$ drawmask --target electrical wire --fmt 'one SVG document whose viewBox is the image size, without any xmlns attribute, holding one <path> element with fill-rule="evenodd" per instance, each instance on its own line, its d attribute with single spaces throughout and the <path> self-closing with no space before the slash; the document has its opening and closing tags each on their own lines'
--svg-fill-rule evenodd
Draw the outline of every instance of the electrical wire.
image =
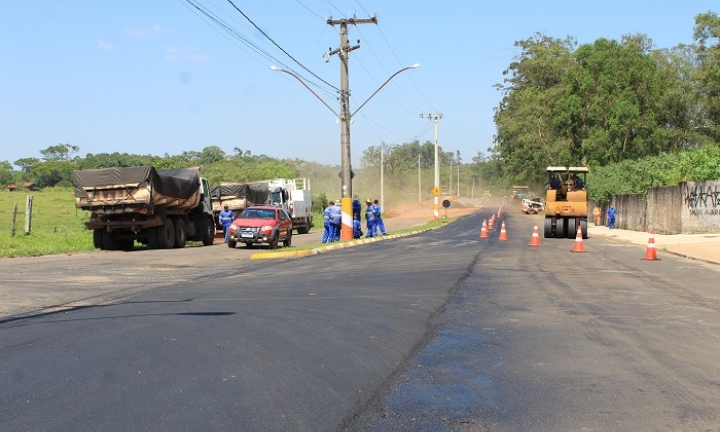
<svg viewBox="0 0 720 432">
<path fill-rule="evenodd" d="M 258 26 L 239 8 L 234 4 L 232 0 L 226 0 L 230 4 L 264 36 L 274 45 L 298 65 L 319 80 L 334 89 L 338 91 L 340 89 L 336 87 L 323 79 L 297 60 L 283 48 L 278 44 L 264 31 Z"/>
</svg>

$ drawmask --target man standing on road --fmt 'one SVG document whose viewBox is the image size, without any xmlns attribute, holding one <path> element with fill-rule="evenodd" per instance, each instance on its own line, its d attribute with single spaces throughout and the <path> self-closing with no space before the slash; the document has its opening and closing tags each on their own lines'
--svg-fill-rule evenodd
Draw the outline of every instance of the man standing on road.
<svg viewBox="0 0 720 432">
<path fill-rule="evenodd" d="M 357 193 L 353 196 L 352 207 L 353 216 L 355 219 L 355 215 L 359 221 L 361 218 L 361 210 L 362 212 L 361 204 L 358 198 L 358 197 Z"/>
<path fill-rule="evenodd" d="M 332 232 L 333 236 L 331 241 L 339 241 L 341 236 L 342 212 L 341 201 L 339 200 L 330 207 L 330 223 L 332 226 Z"/>
<path fill-rule="evenodd" d="M 614 229 L 615 227 L 616 210 L 612 205 L 608 208 L 607 212 L 608 220 L 608 226 L 610 229 Z"/>
<path fill-rule="evenodd" d="M 223 227 L 224 238 L 224 242 L 227 243 L 228 241 L 228 235 L 229 227 L 234 219 L 234 215 L 233 211 L 229 210 L 228 205 L 225 203 L 224 208 L 219 215 L 218 221 Z"/>
<path fill-rule="evenodd" d="M 375 209 L 370 199 L 367 199 L 366 202 L 367 208 L 366 206 L 365 215 L 367 226 L 367 231 L 366 238 L 371 238 L 377 234 L 376 230 L 375 217 L 376 219 L 375 213 Z"/>
<path fill-rule="evenodd" d="M 597 226 L 601 225 L 600 224 L 601 208 L 599 205 L 596 205 L 593 210 L 594 225 Z"/>
<path fill-rule="evenodd" d="M 379 229 L 383 236 L 387 235 L 382 217 L 382 210 L 380 205 L 379 204 L 377 198 L 376 200 L 375 198 L 373 207 L 375 208 L 375 224 L 378 229 L 379 227 Z"/>
<path fill-rule="evenodd" d="M 330 222 L 331 216 L 331 207 L 334 206 L 334 202 L 330 201 L 325 209 L 324 208 L 323 215 L 324 231 L 322 239 L 322 243 L 324 244 L 328 242 L 332 242 L 334 238 L 333 228 Z"/>
</svg>

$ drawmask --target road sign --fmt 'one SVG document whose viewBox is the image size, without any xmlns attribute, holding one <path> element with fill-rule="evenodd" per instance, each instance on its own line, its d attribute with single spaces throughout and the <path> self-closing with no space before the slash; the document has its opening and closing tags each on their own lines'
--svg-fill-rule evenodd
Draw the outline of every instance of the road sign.
<svg viewBox="0 0 720 432">
<path fill-rule="evenodd" d="M 441 189 L 437 186 L 432 189 L 433 196 L 439 196 L 441 192 Z"/>
</svg>

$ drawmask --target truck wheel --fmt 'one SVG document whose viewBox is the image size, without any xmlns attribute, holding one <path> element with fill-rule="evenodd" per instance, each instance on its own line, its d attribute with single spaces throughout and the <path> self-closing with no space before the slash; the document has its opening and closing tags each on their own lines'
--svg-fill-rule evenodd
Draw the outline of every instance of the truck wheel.
<svg viewBox="0 0 720 432">
<path fill-rule="evenodd" d="M 184 248 L 186 244 L 187 239 L 187 235 L 184 221 L 181 219 L 175 219 L 175 235 L 174 248 Z"/>
<path fill-rule="evenodd" d="M 236 246 L 237 241 L 236 243 L 236 241 L 232 240 L 229 239 L 227 244 L 228 244 L 229 249 L 230 248 L 235 248 Z"/>
<path fill-rule="evenodd" d="M 167 218 L 165 221 L 164 225 L 156 228 L 157 232 L 157 236 L 158 248 L 165 249 L 169 249 L 173 247 L 175 242 L 175 232 L 174 225 L 171 219 Z"/>
<path fill-rule="evenodd" d="M 214 241 L 215 229 L 215 225 L 213 221 L 208 220 L 205 224 L 205 228 L 203 236 L 202 241 L 205 246 L 213 245 Z"/>
<path fill-rule="evenodd" d="M 576 237 L 577 230 L 578 224 L 578 218 L 568 218 L 566 221 L 567 236 L 565 236 L 569 239 L 575 239 Z"/>
<path fill-rule="evenodd" d="M 279 234 L 280 233 L 276 232 L 271 239 L 269 243 L 269 249 L 277 249 L 278 247 L 278 238 Z"/>
<path fill-rule="evenodd" d="M 95 248 L 100 250 L 104 249 L 103 236 L 103 229 L 97 229 L 93 230 L 93 243 Z"/>
<path fill-rule="evenodd" d="M 162 227 L 152 227 L 148 229 L 147 228 L 147 232 L 148 238 L 147 245 L 149 249 L 159 249 L 160 247 L 159 248 L 157 233 Z"/>
<path fill-rule="evenodd" d="M 290 247 L 292 242 L 292 229 L 289 229 L 286 237 L 284 241 L 283 242 L 284 247 Z"/>
<path fill-rule="evenodd" d="M 298 234 L 308 234 L 310 230 L 310 226 L 309 219 L 306 219 L 305 221 L 305 225 L 299 226 L 297 229 Z"/>
<path fill-rule="evenodd" d="M 120 250 L 120 242 L 115 238 L 114 234 L 103 230 L 103 245 L 105 250 Z"/>
</svg>

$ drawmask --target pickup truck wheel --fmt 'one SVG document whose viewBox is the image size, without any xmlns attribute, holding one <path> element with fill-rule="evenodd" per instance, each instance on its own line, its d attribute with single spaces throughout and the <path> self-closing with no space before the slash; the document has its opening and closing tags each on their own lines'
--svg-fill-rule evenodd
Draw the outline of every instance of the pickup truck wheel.
<svg viewBox="0 0 720 432">
<path fill-rule="evenodd" d="M 215 229 L 215 225 L 213 221 L 207 220 L 202 241 L 205 246 L 213 245 L 214 241 Z"/>
<path fill-rule="evenodd" d="M 289 247 L 291 246 L 292 238 L 292 229 L 289 229 L 286 237 L 284 241 L 283 242 L 284 247 Z"/>
<path fill-rule="evenodd" d="M 277 249 L 278 247 L 278 235 L 280 235 L 276 232 L 270 241 L 269 245 L 269 249 Z"/>
<path fill-rule="evenodd" d="M 175 235 L 174 248 L 184 248 L 186 244 L 187 239 L 187 235 L 184 221 L 181 219 L 175 219 Z"/>
<path fill-rule="evenodd" d="M 97 229 L 93 230 L 93 243 L 95 248 L 98 249 L 104 249 L 103 236 L 103 229 Z"/>
<path fill-rule="evenodd" d="M 227 242 L 229 248 L 235 248 L 237 243 L 236 241 L 232 240 L 228 240 L 228 244 Z"/>
<path fill-rule="evenodd" d="M 165 249 L 169 249 L 173 247 L 175 242 L 175 229 L 172 220 L 168 218 L 165 221 L 164 226 L 157 227 L 157 236 L 158 248 Z"/>
</svg>

